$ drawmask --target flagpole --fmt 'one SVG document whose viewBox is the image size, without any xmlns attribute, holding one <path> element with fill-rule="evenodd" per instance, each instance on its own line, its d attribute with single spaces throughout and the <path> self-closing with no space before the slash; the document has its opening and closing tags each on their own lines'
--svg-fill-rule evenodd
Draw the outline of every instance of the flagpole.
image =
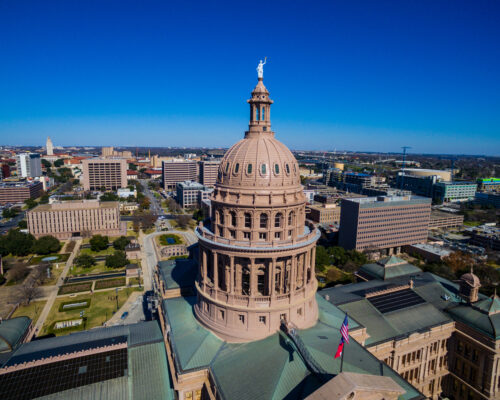
<svg viewBox="0 0 500 400">
<path fill-rule="evenodd" d="M 347 344 L 345 340 L 342 337 L 342 339 L 344 343 L 342 350 L 341 357 L 341 359 L 340 374 L 343 370 L 343 368 L 344 354 L 347 346 L 345 345 Z M 345 314 L 345 318 L 347 318 L 347 311 Z"/>
</svg>

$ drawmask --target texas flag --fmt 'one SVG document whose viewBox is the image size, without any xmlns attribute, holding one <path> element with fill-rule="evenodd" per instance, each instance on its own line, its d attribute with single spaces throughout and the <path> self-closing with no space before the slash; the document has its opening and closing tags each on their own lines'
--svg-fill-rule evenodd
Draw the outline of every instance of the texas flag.
<svg viewBox="0 0 500 400">
<path fill-rule="evenodd" d="M 342 355 L 343 349 L 345 343 L 349 344 L 348 325 L 348 319 L 347 314 L 340 329 L 340 331 L 342 336 L 338 347 L 335 356 L 336 359 Z"/>
</svg>

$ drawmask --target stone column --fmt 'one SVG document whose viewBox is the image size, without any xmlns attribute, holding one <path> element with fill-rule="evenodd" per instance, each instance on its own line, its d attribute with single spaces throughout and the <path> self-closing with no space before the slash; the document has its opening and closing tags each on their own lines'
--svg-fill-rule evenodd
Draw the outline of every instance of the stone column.
<svg viewBox="0 0 500 400">
<path fill-rule="evenodd" d="M 283 294 L 284 292 L 284 280 L 286 265 L 286 259 L 285 259 L 282 264 L 281 268 L 280 279 L 280 294 Z"/>
<path fill-rule="evenodd" d="M 202 276 L 203 284 L 203 291 L 206 291 L 206 284 L 208 279 L 207 272 L 207 266 L 208 260 L 207 255 L 207 251 L 206 249 L 202 249 L 202 263 L 203 273 L 202 271 L 203 277 Z"/>
<path fill-rule="evenodd" d="M 291 274 L 289 274 L 290 278 L 290 282 L 289 286 L 290 290 L 290 294 L 293 295 L 295 293 L 296 289 L 297 272 L 298 264 L 298 258 L 297 254 L 292 256 L 291 269 Z"/>
<path fill-rule="evenodd" d="M 217 299 L 218 283 L 218 260 L 217 253 L 214 251 L 212 251 L 213 255 L 213 259 L 214 275 L 213 273 L 214 279 L 214 286 L 213 284 L 215 291 L 215 299 Z"/>
<path fill-rule="evenodd" d="M 276 283 L 275 285 L 276 265 L 276 258 L 272 258 L 272 261 L 270 271 L 271 269 L 270 278 L 270 286 L 271 284 L 270 290 L 269 292 L 271 297 L 274 297 L 275 295 L 275 289 Z"/>
<path fill-rule="evenodd" d="M 235 277 L 234 262 L 234 256 L 229 256 L 230 258 L 230 269 L 229 286 L 229 290 L 230 294 L 234 294 Z"/>
<path fill-rule="evenodd" d="M 251 261 L 250 270 L 250 296 L 255 296 L 256 292 L 257 292 L 256 283 L 257 277 L 255 269 L 255 260 L 256 259 L 252 258 L 249 260 Z"/>
<path fill-rule="evenodd" d="M 312 249 L 304 253 L 303 272 L 302 270 L 303 278 L 303 287 L 307 286 L 306 285 L 307 275 L 307 271 L 311 266 L 311 259 Z"/>
</svg>

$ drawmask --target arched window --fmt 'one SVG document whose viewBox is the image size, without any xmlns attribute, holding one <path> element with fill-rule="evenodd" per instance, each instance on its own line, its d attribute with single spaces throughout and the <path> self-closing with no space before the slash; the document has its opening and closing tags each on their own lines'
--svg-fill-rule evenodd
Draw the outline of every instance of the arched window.
<svg viewBox="0 0 500 400">
<path fill-rule="evenodd" d="M 225 172 L 227 174 L 229 170 L 230 165 L 229 161 L 226 165 Z"/>
<path fill-rule="evenodd" d="M 275 216 L 275 222 L 274 226 L 277 227 L 281 227 L 282 223 L 282 219 L 283 217 L 282 213 L 277 213 Z"/>
<path fill-rule="evenodd" d="M 232 210 L 230 214 L 231 216 L 231 225 L 234 227 L 236 227 L 237 223 L 236 213 L 233 211 Z"/>
<path fill-rule="evenodd" d="M 263 106 L 262 109 L 261 120 L 264 121 L 265 119 L 265 109 Z"/>
<path fill-rule="evenodd" d="M 286 172 L 288 174 L 290 174 L 290 169 L 289 164 L 285 164 Z"/>
<path fill-rule="evenodd" d="M 244 214 L 245 228 L 251 228 L 252 226 L 252 218 L 250 213 L 246 213 Z"/>
<path fill-rule="evenodd" d="M 238 173 L 239 171 L 239 163 L 236 163 L 234 171 L 234 173 Z"/>
<path fill-rule="evenodd" d="M 295 212 L 291 211 L 288 216 L 288 225 L 291 226 L 294 224 L 294 213 Z"/>
<path fill-rule="evenodd" d="M 250 295 L 250 269 L 246 266 L 242 268 L 242 294 L 245 295 Z"/>
<path fill-rule="evenodd" d="M 275 166 L 275 173 L 278 174 L 279 174 L 279 165 L 277 164 L 275 164 L 274 168 Z"/>
<path fill-rule="evenodd" d="M 222 210 L 219 210 L 218 212 L 218 216 L 219 224 L 224 224 L 224 215 Z"/>
<path fill-rule="evenodd" d="M 260 110 L 257 106 L 256 111 L 256 121 L 259 121 L 260 118 L 259 113 L 260 115 L 259 110 Z"/>
<path fill-rule="evenodd" d="M 267 166 L 266 164 L 262 164 L 261 168 L 261 172 L 264 176 L 267 172 Z"/>
<path fill-rule="evenodd" d="M 247 173 L 250 174 L 252 173 L 252 164 L 248 164 L 247 169 Z"/>
<path fill-rule="evenodd" d="M 260 215 L 260 228 L 267 228 L 268 218 L 267 214 L 263 213 L 261 214 Z"/>
</svg>

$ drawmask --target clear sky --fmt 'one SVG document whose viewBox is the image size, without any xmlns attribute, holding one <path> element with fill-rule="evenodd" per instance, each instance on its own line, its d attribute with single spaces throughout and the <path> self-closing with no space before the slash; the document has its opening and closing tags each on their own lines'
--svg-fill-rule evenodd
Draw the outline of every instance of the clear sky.
<svg viewBox="0 0 500 400">
<path fill-rule="evenodd" d="M 56 145 L 197 146 L 228 146 L 241 138 L 248 122 L 248 99 L 257 79 L 256 70 L 259 59 L 269 57 L 264 72 L 264 81 L 275 101 L 272 111 L 272 123 L 278 139 L 294 149 L 355 150 L 397 152 L 405 144 L 415 152 L 500 155 L 500 1 L 419 0 L 391 1 L 230 1 L 226 3 L 214 1 L 135 0 L 35 1 L 1 0 L 0 5 L 0 144 L 42 145 L 49 134 Z"/>
</svg>

